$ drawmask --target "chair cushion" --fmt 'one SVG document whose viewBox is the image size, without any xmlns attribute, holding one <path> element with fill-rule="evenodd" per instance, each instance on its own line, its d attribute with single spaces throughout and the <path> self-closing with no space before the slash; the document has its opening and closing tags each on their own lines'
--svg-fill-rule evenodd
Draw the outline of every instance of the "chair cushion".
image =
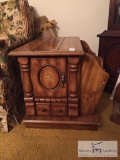
<svg viewBox="0 0 120 160">
<path fill-rule="evenodd" d="M 3 32 L 11 34 L 24 35 L 25 29 L 25 20 L 20 10 L 20 8 L 19 1 L 17 0 L 18 1 L 13 0 L 2 2 L 0 3 L 1 13 L 1 33 L 5 33 Z"/>
<path fill-rule="evenodd" d="M 0 13 L 1 11 L 0 18 L 0 33 L 12 34 L 21 35 L 27 37 L 28 37 L 30 33 L 30 29 L 28 29 L 28 27 L 32 27 L 33 30 L 33 27 L 29 25 L 33 25 L 33 22 L 30 21 L 34 20 L 32 18 L 31 9 L 29 5 L 28 4 L 27 0 L 10 0 L 8 1 L 0 2 Z"/>
<path fill-rule="evenodd" d="M 13 127 L 14 126 L 19 122 L 21 121 L 21 114 L 19 113 L 23 113 L 24 107 L 24 103 L 22 87 L 19 65 L 17 61 L 11 57 L 8 58 L 7 54 L 8 56 L 9 51 L 26 43 L 32 39 L 34 34 L 33 11 L 32 7 L 30 7 L 27 0 L 10 0 L 8 1 L 0 2 L 0 131 L 5 132 L 9 131 L 8 130 L 9 126 Z M 2 113 L 4 109 L 5 113 Z M 20 109 L 23 108 L 23 110 Z"/>
</svg>

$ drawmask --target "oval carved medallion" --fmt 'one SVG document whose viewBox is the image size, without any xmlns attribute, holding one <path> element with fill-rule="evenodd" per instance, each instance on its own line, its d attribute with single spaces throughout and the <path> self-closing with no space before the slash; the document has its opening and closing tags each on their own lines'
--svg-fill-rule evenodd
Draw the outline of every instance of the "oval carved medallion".
<svg viewBox="0 0 120 160">
<path fill-rule="evenodd" d="M 58 86 L 60 78 L 59 72 L 58 71 L 54 66 L 48 65 L 43 67 L 39 70 L 38 76 L 38 80 L 39 82 L 44 88 L 49 89 L 54 89 Z"/>
</svg>

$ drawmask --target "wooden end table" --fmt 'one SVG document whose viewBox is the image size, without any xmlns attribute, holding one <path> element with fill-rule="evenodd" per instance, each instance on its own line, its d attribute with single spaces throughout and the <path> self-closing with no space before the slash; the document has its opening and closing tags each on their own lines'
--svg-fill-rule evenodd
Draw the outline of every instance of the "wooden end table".
<svg viewBox="0 0 120 160">
<path fill-rule="evenodd" d="M 32 41 L 10 52 L 8 56 L 13 56 L 17 57 L 20 66 L 22 83 L 23 84 L 24 98 L 26 109 L 26 113 L 24 121 L 27 127 L 52 128 L 73 129 L 86 129 L 97 130 L 99 123 L 98 119 L 96 115 L 81 115 L 80 100 L 80 80 L 83 75 L 81 75 L 81 68 L 80 59 L 84 54 L 84 53 L 79 37 L 56 37 L 54 38 L 39 38 Z"/>
</svg>

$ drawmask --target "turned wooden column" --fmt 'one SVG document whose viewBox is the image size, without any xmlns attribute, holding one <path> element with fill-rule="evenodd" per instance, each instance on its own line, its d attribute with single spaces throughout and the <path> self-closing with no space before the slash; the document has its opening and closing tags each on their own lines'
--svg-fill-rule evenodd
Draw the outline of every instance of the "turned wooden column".
<svg viewBox="0 0 120 160">
<path fill-rule="evenodd" d="M 68 60 L 68 116 L 71 117 L 77 117 L 79 115 L 78 104 L 78 93 L 79 87 L 78 83 L 79 79 L 78 72 L 79 74 L 78 70 L 79 72 L 79 58 L 69 57 Z"/>
<path fill-rule="evenodd" d="M 29 59 L 25 57 L 19 57 L 18 60 L 20 65 L 21 75 L 23 87 L 24 95 L 24 99 L 26 107 L 26 115 L 35 115 L 35 110 L 34 106 L 35 106 L 34 102 L 33 93 L 33 89 L 31 79 L 30 72 Z"/>
</svg>

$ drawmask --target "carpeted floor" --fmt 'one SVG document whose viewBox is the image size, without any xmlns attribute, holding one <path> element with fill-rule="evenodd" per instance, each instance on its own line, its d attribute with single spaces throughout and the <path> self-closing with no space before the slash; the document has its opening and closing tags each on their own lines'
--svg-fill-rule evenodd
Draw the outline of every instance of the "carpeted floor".
<svg viewBox="0 0 120 160">
<path fill-rule="evenodd" d="M 78 141 L 84 140 L 91 141 L 95 140 L 102 141 L 100 140 L 105 141 L 117 140 L 119 144 L 120 142 L 120 125 L 118 125 L 110 121 L 110 117 L 112 110 L 112 102 L 109 98 L 111 94 L 105 93 L 104 92 L 98 104 L 97 111 L 99 114 L 101 125 L 98 131 L 76 130 L 72 130 L 42 129 L 38 129 L 26 128 L 24 124 L 19 125 L 21 126 L 16 126 L 11 132 L 3 134 L 4 133 L 0 133 L 0 160 L 79 160 L 77 159 L 84 160 L 88 160 L 86 159 L 93 160 L 95 159 L 100 160 L 120 160 L 120 144 L 119 146 L 118 144 L 119 157 L 117 158 L 78 158 Z"/>
</svg>

